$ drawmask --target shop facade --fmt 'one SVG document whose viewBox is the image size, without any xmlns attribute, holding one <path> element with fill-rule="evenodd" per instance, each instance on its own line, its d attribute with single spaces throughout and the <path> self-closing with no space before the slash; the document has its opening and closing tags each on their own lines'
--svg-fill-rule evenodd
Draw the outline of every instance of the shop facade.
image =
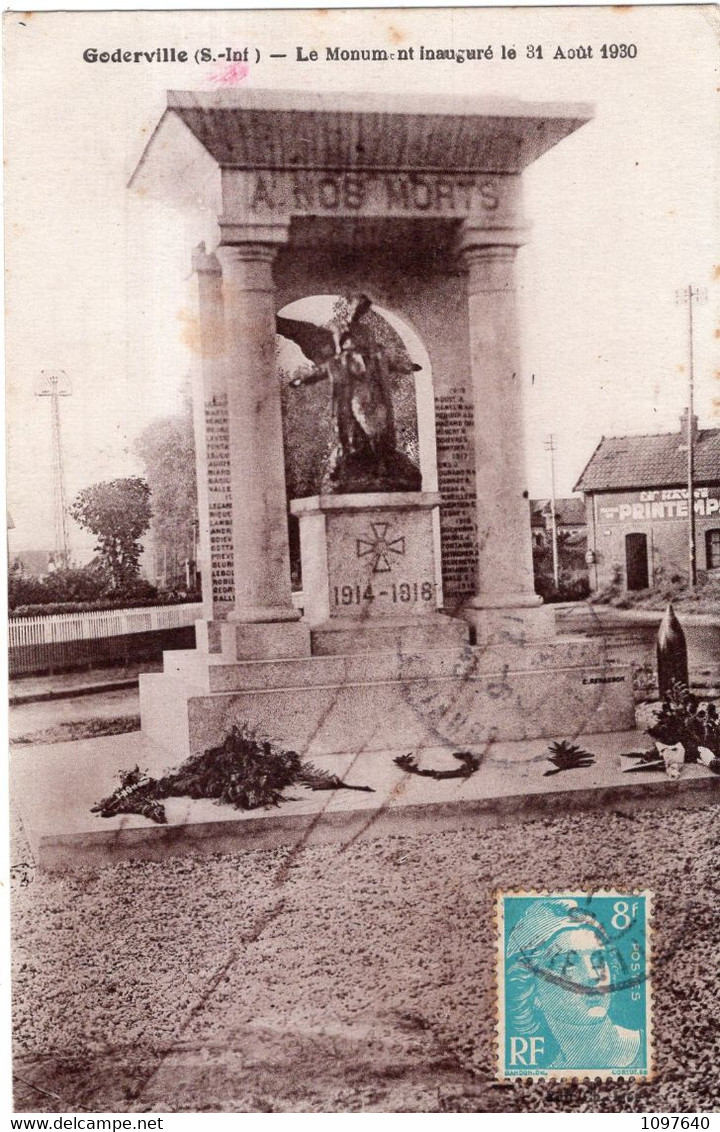
<svg viewBox="0 0 720 1132">
<path fill-rule="evenodd" d="M 591 589 L 600 589 L 618 579 L 627 590 L 640 590 L 689 577 L 690 517 L 689 513 L 687 421 L 684 417 L 677 433 L 603 438 L 580 476 L 574 490 L 584 493 L 587 519 L 588 560 Z M 720 576 L 720 429 L 699 429 L 695 418 L 693 438 L 693 507 L 695 522 L 695 556 L 698 573 L 715 572 Z"/>
</svg>

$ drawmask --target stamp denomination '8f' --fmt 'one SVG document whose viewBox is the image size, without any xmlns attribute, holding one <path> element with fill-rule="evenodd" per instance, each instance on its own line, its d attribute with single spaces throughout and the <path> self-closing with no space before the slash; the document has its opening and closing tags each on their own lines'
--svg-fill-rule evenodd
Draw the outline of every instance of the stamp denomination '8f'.
<svg viewBox="0 0 720 1132">
<path fill-rule="evenodd" d="M 500 1079 L 522 1076 L 545 1077 L 631 1077 L 648 1079 L 651 1075 L 650 916 L 650 893 L 603 891 L 598 892 L 526 893 L 499 892 L 497 906 L 498 941 L 498 1064 Z"/>
</svg>

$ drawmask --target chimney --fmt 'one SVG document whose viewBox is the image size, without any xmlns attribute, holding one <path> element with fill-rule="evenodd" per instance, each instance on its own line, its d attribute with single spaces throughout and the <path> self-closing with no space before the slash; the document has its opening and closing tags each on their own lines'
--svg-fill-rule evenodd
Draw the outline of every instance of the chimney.
<svg viewBox="0 0 720 1132">
<path fill-rule="evenodd" d="M 683 438 L 687 438 L 688 420 L 688 408 L 685 407 L 680 418 L 680 431 Z M 692 432 L 693 438 L 697 438 L 698 428 L 698 418 L 696 414 L 693 414 L 692 421 Z"/>
</svg>

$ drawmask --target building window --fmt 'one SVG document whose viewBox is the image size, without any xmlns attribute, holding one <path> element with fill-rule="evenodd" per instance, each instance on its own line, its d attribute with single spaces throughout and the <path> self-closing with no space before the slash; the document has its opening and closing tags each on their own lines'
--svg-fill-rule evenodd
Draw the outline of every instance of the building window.
<svg viewBox="0 0 720 1132">
<path fill-rule="evenodd" d="M 706 544 L 706 559 L 707 569 L 720 569 L 720 528 L 707 530 L 705 534 Z"/>
</svg>

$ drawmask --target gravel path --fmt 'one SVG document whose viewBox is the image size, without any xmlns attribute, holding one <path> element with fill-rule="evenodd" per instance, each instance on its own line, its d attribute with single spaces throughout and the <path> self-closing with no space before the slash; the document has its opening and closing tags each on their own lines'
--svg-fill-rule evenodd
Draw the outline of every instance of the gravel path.
<svg viewBox="0 0 720 1132">
<path fill-rule="evenodd" d="M 58 879 L 17 868 L 14 922 L 16 1103 L 18 1110 L 53 1111 L 713 1111 L 720 1100 L 717 949 L 720 890 L 715 851 L 720 809 L 710 806 L 683 811 L 591 814 L 524 823 L 492 831 L 394 837 L 354 844 L 198 858 L 178 857 L 161 864 L 131 862 Z M 656 1079 L 651 1083 L 494 1083 L 493 888 L 533 885 L 537 887 L 648 887 L 656 893 L 654 978 Z M 30 860 L 19 829 L 14 861 Z"/>
</svg>

